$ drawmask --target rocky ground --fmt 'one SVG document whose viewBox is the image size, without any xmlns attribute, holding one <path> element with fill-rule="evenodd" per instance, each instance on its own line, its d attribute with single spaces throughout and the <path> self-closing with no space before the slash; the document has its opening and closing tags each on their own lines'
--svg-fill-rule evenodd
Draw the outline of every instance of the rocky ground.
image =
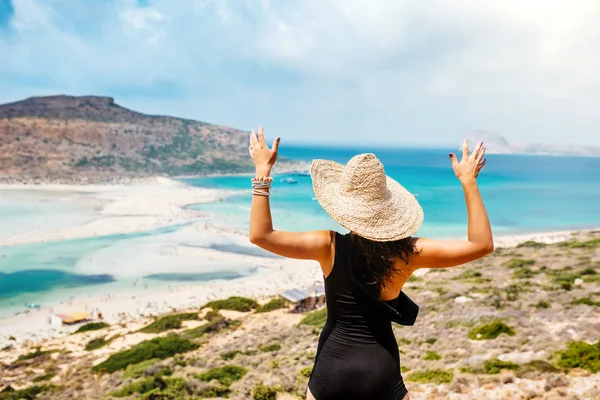
<svg viewBox="0 0 600 400">
<path fill-rule="evenodd" d="M 493 255 L 465 266 L 442 270 L 429 270 L 412 278 L 403 289 L 422 307 L 415 327 L 394 327 L 401 354 L 402 371 L 412 399 L 600 399 L 600 231 L 550 246 L 530 241 L 515 248 L 497 249 Z M 251 300 L 231 299 L 205 308 L 155 321 L 142 321 L 124 326 L 113 325 L 48 341 L 38 347 L 20 348 L 10 346 L 0 352 L 0 399 L 36 398 L 41 399 L 104 398 L 159 399 L 224 398 L 237 399 L 303 399 L 325 310 L 308 315 L 291 314 L 277 301 L 262 309 Z"/>
</svg>

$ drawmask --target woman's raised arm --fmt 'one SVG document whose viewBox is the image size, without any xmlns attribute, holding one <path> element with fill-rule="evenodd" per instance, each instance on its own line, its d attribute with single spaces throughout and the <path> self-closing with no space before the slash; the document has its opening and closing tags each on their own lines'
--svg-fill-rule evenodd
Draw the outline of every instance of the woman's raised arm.
<svg viewBox="0 0 600 400">
<path fill-rule="evenodd" d="M 252 243 L 268 251 L 285 257 L 318 261 L 324 266 L 331 264 L 332 250 L 332 233 L 328 231 L 288 232 L 274 230 L 272 220 L 269 200 L 270 188 L 270 179 L 271 170 L 276 161 L 280 138 L 275 139 L 271 150 L 265 143 L 263 128 L 259 127 L 258 136 L 252 130 L 250 134 L 250 154 L 256 168 L 256 176 L 260 181 L 253 185 L 253 191 L 250 216 L 249 238 Z"/>
<path fill-rule="evenodd" d="M 475 260 L 491 253 L 494 249 L 493 238 L 489 220 L 476 180 L 480 171 L 485 164 L 485 149 L 482 142 L 478 144 L 473 153 L 469 155 L 468 143 L 466 139 L 463 144 L 463 156 L 460 162 L 454 154 L 450 154 L 454 171 L 462 186 L 464 191 L 468 215 L 468 240 L 435 240 L 424 238 L 419 238 L 416 243 L 416 248 L 421 251 L 415 254 L 409 262 L 414 268 L 445 268 L 460 265 Z"/>
</svg>

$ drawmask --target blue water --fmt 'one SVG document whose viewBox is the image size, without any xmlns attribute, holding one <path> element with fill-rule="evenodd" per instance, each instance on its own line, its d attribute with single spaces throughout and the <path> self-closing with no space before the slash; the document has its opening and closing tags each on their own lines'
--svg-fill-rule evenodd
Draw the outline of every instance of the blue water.
<svg viewBox="0 0 600 400">
<path fill-rule="evenodd" d="M 58 288 L 66 288 L 81 287 L 89 285 L 95 285 L 113 282 L 114 278 L 110 275 L 105 274 L 95 275 L 89 275 L 73 274 L 57 270 L 36 270 L 28 269 L 28 270 L 11 273 L 0 273 L 0 299 L 6 299 L 20 294 L 42 292 Z"/>
<path fill-rule="evenodd" d="M 600 158 L 506 155 L 488 155 L 486 165 L 479 176 L 479 185 L 496 235 L 600 227 Z M 448 153 L 451 149 L 344 149 L 322 148 L 282 148 L 281 155 L 300 160 L 311 160 L 317 158 L 329 159 L 344 163 L 359 152 L 373 151 L 384 164 L 387 174 L 398 181 L 417 197 L 424 210 L 425 221 L 419 235 L 442 237 L 463 237 L 466 233 L 466 211 L 462 189 L 451 168 Z M 288 184 L 280 182 L 285 175 L 275 179 L 271 202 L 275 228 L 299 231 L 313 229 L 342 229 L 331 220 L 314 199 L 310 177 L 294 176 L 299 184 Z M 247 229 L 250 194 L 246 192 L 217 203 L 199 205 L 194 208 L 215 213 L 215 220 L 241 229 Z M 209 177 L 187 180 L 191 185 L 237 190 L 248 189 L 250 183 L 248 177 Z"/>
<path fill-rule="evenodd" d="M 224 271 L 217 273 L 170 273 L 152 274 L 146 276 L 143 278 L 163 281 L 186 282 L 196 282 L 200 281 L 203 282 L 217 279 L 230 280 L 244 277 L 248 275 L 235 271 Z"/>
<path fill-rule="evenodd" d="M 204 281 L 216 279 L 236 279 L 256 271 L 256 266 L 219 265 L 209 260 L 189 260 L 179 265 L 181 270 L 173 270 L 171 258 L 165 258 L 164 265 L 143 253 L 151 246 L 169 248 L 173 246 L 204 247 L 219 251 L 266 257 L 274 257 L 257 248 L 224 241 L 190 239 L 183 225 L 140 233 L 15 246 L 0 248 L 0 315 L 8 308 L 23 307 L 24 302 L 52 302 L 64 295 L 89 295 L 93 288 L 118 287 L 132 289 L 132 281 L 143 280 L 148 286 L 187 281 Z M 479 178 L 480 188 L 489 213 L 495 235 L 590 228 L 600 227 L 600 158 L 499 155 L 488 155 L 488 161 Z M 453 174 L 448 156 L 449 149 L 372 149 L 292 147 L 282 146 L 281 156 L 308 161 L 317 158 L 331 159 L 343 163 L 357 153 L 372 151 L 382 160 L 388 174 L 417 196 L 425 212 L 425 221 L 419 235 L 443 238 L 464 237 L 466 233 L 466 210 L 461 186 Z M 275 228 L 296 231 L 319 229 L 343 229 L 328 216 L 314 199 L 310 177 L 296 176 L 298 184 L 289 184 L 279 181 L 291 175 L 278 175 L 275 179 L 271 200 Z M 241 193 L 218 202 L 190 206 L 211 213 L 211 222 L 247 231 L 251 196 L 249 176 L 186 178 L 187 183 L 195 186 L 236 190 Z M 58 205 L 46 205 L 34 199 L 34 204 L 6 201 L 0 203 L 0 217 L 4 224 L 4 232 L 23 231 L 17 224 L 25 218 L 33 228 L 40 215 L 56 215 Z M 69 216 L 63 203 L 60 207 L 61 215 Z M 87 212 L 75 221 L 88 220 Z M 64 226 L 59 219 L 51 225 Z"/>
</svg>

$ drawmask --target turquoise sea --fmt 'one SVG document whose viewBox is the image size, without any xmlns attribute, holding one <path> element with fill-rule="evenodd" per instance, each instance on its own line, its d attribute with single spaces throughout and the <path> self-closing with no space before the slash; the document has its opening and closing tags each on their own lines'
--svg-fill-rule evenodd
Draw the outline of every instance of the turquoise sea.
<svg viewBox="0 0 600 400">
<path fill-rule="evenodd" d="M 76 296 L 88 296 L 126 290 L 132 293 L 148 288 L 216 279 L 235 279 L 255 273 L 256 265 L 236 265 L 208 260 L 200 260 L 168 253 L 173 246 L 206 247 L 217 251 L 270 256 L 249 245 L 241 245 L 228 239 L 227 234 L 221 237 L 192 235 L 188 224 L 134 234 L 85 238 L 74 240 L 0 247 L 0 316 L 23 310 L 26 303 L 36 302 L 48 305 Z M 496 236 L 515 234 L 600 227 L 600 158 L 508 155 L 488 155 L 488 161 L 478 180 Z M 466 211 L 461 188 L 451 169 L 448 153 L 451 149 L 411 149 L 292 147 L 281 146 L 281 156 L 308 161 L 317 158 L 331 159 L 344 163 L 355 154 L 362 152 L 374 152 L 384 164 L 388 175 L 396 179 L 417 196 L 425 211 L 425 223 L 419 235 L 442 238 L 463 237 L 466 232 Z M 342 229 L 326 215 L 315 200 L 309 176 L 277 175 L 271 199 L 275 228 L 296 231 L 315 229 Z M 93 209 L 82 203 L 80 209 L 57 202 L 42 201 L 36 197 L 16 198 L 12 194 L 0 196 L 0 235 L 50 227 L 64 227 L 89 221 L 93 215 Z M 187 184 L 201 187 L 222 188 L 241 192 L 222 201 L 189 206 L 210 213 L 209 221 L 215 224 L 243 230 L 247 230 L 250 200 L 248 175 L 184 179 Z M 298 181 L 293 184 L 280 181 L 289 177 Z"/>
<path fill-rule="evenodd" d="M 600 158 L 511 155 L 487 155 L 487 164 L 480 175 L 479 184 L 496 235 L 564 230 L 600 227 Z M 288 148 L 282 147 L 280 151 L 282 156 L 300 160 L 329 159 L 343 163 L 359 152 L 374 152 L 384 164 L 387 173 L 416 195 L 425 212 L 425 221 L 420 235 L 439 237 L 456 237 L 466 234 L 466 211 L 462 190 L 451 169 L 448 153 L 455 149 L 339 149 L 302 147 Z M 271 201 L 276 228 L 296 230 L 338 228 L 314 200 L 310 176 L 293 176 L 298 184 L 288 184 L 275 180 Z M 201 205 L 196 208 L 214 213 L 216 221 L 243 229 L 247 229 L 250 194 L 244 194 L 230 198 L 223 202 Z M 227 177 L 213 177 L 185 180 L 192 185 L 236 190 L 247 189 L 249 185 L 248 177 L 231 176 Z"/>
</svg>

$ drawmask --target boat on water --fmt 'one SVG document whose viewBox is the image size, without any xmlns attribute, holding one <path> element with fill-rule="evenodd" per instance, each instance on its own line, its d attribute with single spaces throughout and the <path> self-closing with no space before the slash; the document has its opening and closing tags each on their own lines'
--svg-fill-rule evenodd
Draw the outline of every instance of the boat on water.
<svg viewBox="0 0 600 400">
<path fill-rule="evenodd" d="M 296 176 L 310 176 L 310 172 L 308 171 L 295 171 L 291 173 L 291 175 Z"/>
<path fill-rule="evenodd" d="M 289 178 L 282 179 L 281 182 L 291 184 L 297 184 L 298 182 L 298 181 L 292 178 L 288 177 Z"/>
</svg>

